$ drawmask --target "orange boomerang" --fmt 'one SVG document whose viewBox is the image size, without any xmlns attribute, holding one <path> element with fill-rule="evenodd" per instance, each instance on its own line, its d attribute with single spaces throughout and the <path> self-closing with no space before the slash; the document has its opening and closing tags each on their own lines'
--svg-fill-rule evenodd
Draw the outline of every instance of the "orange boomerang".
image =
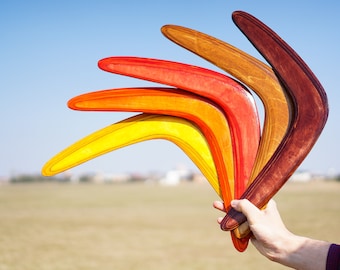
<svg viewBox="0 0 340 270">
<path fill-rule="evenodd" d="M 221 189 L 222 199 L 228 203 L 234 198 L 234 170 L 233 153 L 229 125 L 222 111 L 214 103 L 199 96 L 187 93 L 178 89 L 168 88 L 124 88 L 99 91 L 80 95 L 69 100 L 68 105 L 71 109 L 86 111 L 118 111 L 141 112 L 156 114 L 161 114 L 175 116 L 184 118 L 196 124 L 207 139 L 214 161 Z"/>
<path fill-rule="evenodd" d="M 260 137 L 260 127 L 258 114 L 254 99 L 250 93 L 244 86 L 225 75 L 206 69 L 199 67 L 176 62 L 156 59 L 133 57 L 109 57 L 99 61 L 98 66 L 105 71 L 137 78 L 173 86 L 204 97 L 219 105 L 224 112 L 230 127 L 233 145 L 235 178 L 235 197 L 239 198 L 244 191 L 252 170 L 258 149 Z M 224 177 L 219 180 L 224 182 Z"/>
</svg>

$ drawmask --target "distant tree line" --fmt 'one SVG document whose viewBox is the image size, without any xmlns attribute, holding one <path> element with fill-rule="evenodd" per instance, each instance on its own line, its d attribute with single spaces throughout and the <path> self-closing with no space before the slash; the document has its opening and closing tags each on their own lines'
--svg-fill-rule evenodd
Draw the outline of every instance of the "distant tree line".
<svg viewBox="0 0 340 270">
<path fill-rule="evenodd" d="M 12 183 L 24 183 L 43 182 L 71 182 L 71 177 L 66 175 L 58 176 L 47 177 L 37 174 L 21 174 L 19 175 L 14 175 L 10 177 L 9 182 Z M 93 175 L 83 175 L 79 177 L 78 182 L 85 183 L 89 182 L 93 182 Z M 127 182 L 140 182 L 146 180 L 142 177 L 136 177 L 135 175 L 131 175 Z M 331 180 L 335 181 L 340 182 L 340 174 L 331 178 L 327 178 L 324 180 Z"/>
<path fill-rule="evenodd" d="M 60 182 L 58 183 L 66 182 L 70 182 L 74 181 L 71 176 L 67 175 L 61 175 L 48 177 L 38 174 L 18 174 L 10 177 L 9 180 L 10 183 L 30 183 L 51 182 Z M 90 174 L 85 174 L 80 176 L 79 176 L 75 182 L 86 183 L 94 182 L 94 175 Z M 142 177 L 139 177 L 135 175 L 129 175 L 131 176 L 126 179 L 126 182 L 140 182 L 146 180 Z"/>
<path fill-rule="evenodd" d="M 19 175 L 11 176 L 9 180 L 12 183 L 22 183 L 41 182 L 50 182 L 54 181 L 59 182 L 65 182 L 69 181 L 69 179 L 65 177 L 46 177 L 41 175 L 27 174 L 21 174 Z"/>
</svg>

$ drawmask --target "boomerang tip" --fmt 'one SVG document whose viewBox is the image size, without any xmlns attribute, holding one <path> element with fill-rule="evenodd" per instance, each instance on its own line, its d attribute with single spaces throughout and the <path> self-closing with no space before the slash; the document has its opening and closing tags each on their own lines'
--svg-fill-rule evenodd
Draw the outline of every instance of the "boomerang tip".
<svg viewBox="0 0 340 270">
<path fill-rule="evenodd" d="M 242 252 L 243 252 L 247 249 L 250 237 L 243 238 L 239 238 L 232 232 L 230 233 L 233 244 L 237 251 Z"/>
<path fill-rule="evenodd" d="M 112 68 L 114 67 L 114 63 L 112 63 L 113 57 L 105 57 L 107 58 L 100 59 L 97 64 L 100 69 L 106 71 L 108 71 L 108 68 Z"/>
<path fill-rule="evenodd" d="M 110 56 L 112 57 L 107 57 L 99 60 L 97 64 L 100 69 L 104 71 L 111 72 L 118 74 L 123 74 L 132 67 L 136 65 L 137 64 L 144 63 L 151 59 L 152 58 L 148 58 L 133 56 Z"/>
<path fill-rule="evenodd" d="M 177 33 L 179 28 L 181 28 L 180 26 L 169 24 L 165 25 L 163 25 L 160 30 L 161 30 L 162 34 L 167 37 L 170 36 L 172 36 Z"/>
<path fill-rule="evenodd" d="M 42 175 L 47 177 L 52 176 L 55 174 L 51 172 L 50 171 L 48 168 L 44 168 L 43 166 L 43 170 L 42 168 L 41 173 Z"/>
<path fill-rule="evenodd" d="M 58 164 L 55 164 L 53 158 L 46 163 L 45 164 L 42 169 L 41 172 L 42 175 L 45 176 L 50 177 L 48 176 L 53 176 L 63 171 L 63 170 L 58 169 L 54 166 Z"/>
<path fill-rule="evenodd" d="M 50 159 L 50 160 L 46 162 L 41 171 L 42 175 L 45 176 L 53 176 L 62 172 L 64 172 L 82 163 L 82 157 L 78 155 L 74 156 L 70 150 L 69 151 L 65 153 L 65 150 L 64 150 Z M 92 155 L 87 159 L 92 159 L 96 157 L 96 155 Z M 73 147 L 72 148 L 73 150 L 77 150 Z"/>
<path fill-rule="evenodd" d="M 70 109 L 75 110 L 91 110 L 91 109 L 96 103 L 100 103 L 100 96 L 101 98 L 100 92 L 92 92 L 94 93 L 89 93 L 80 95 L 72 98 L 67 102 L 67 105 Z M 98 99 L 98 101 L 95 100 Z"/>
<path fill-rule="evenodd" d="M 167 38 L 176 44 L 184 48 L 186 47 L 181 43 L 183 42 L 191 44 L 195 44 L 197 41 L 195 36 L 189 33 L 192 31 L 191 29 L 176 25 L 172 25 L 168 24 L 161 27 L 161 33 Z"/>
</svg>

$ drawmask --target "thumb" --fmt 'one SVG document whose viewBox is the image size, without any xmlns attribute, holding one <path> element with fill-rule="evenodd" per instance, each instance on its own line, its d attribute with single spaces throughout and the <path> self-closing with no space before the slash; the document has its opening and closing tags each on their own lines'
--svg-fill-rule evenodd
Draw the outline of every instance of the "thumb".
<svg viewBox="0 0 340 270">
<path fill-rule="evenodd" d="M 240 200 L 232 200 L 230 204 L 236 211 L 243 213 L 246 217 L 249 225 L 251 225 L 255 223 L 260 217 L 261 213 L 261 210 L 259 209 L 247 199 L 244 199 Z"/>
</svg>

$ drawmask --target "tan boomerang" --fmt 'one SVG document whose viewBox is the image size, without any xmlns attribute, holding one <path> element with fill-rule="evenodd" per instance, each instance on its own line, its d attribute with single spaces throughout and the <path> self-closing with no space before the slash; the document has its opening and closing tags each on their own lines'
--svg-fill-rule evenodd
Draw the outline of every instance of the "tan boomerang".
<svg viewBox="0 0 340 270">
<path fill-rule="evenodd" d="M 258 95 L 264 106 L 265 115 L 262 134 L 257 156 L 252 172 L 249 183 L 251 183 L 271 157 L 282 140 L 287 131 L 289 120 L 289 101 L 284 89 L 281 85 L 273 71 L 270 67 L 257 59 L 231 45 L 216 38 L 192 29 L 174 25 L 166 25 L 161 28 L 162 33 L 169 39 L 175 43 L 205 59 L 228 73 L 246 85 Z"/>
<path fill-rule="evenodd" d="M 198 127 L 191 122 L 182 118 L 172 116 L 147 114 L 139 114 L 99 130 L 87 136 L 68 147 L 49 160 L 44 166 L 41 173 L 46 176 L 52 176 L 79 165 L 85 162 L 107 153 L 126 146 L 148 140 L 161 139 L 167 140 L 172 142 L 182 149 L 200 170 L 218 195 L 222 198 L 217 175 L 213 160 L 208 143 Z"/>
<path fill-rule="evenodd" d="M 233 154 L 230 131 L 228 123 L 222 111 L 214 104 L 210 101 L 203 98 L 178 89 L 168 88 L 125 88 L 121 89 L 114 89 L 94 92 L 80 95 L 71 99 L 67 105 L 72 109 L 86 111 L 120 111 L 139 112 L 169 115 L 184 118 L 196 124 L 204 135 L 209 145 L 213 158 L 219 181 L 222 199 L 230 202 L 234 196 L 233 192 L 234 188 L 234 173 Z"/>
<path fill-rule="evenodd" d="M 306 157 L 316 142 L 322 131 L 327 120 L 328 114 L 328 106 L 326 94 L 322 86 L 316 77 L 306 64 L 290 46 L 285 42 L 271 29 L 256 18 L 249 14 L 241 11 L 233 12 L 233 19 L 236 24 L 254 46 L 270 64 L 284 87 L 292 99 L 293 109 L 291 124 L 287 133 L 272 157 L 260 173 L 247 189 L 241 197 L 249 200 L 261 209 L 275 195 Z M 226 216 L 221 223 L 221 228 L 225 230 L 232 230 L 245 221 L 247 217 L 233 209 L 229 209 Z"/>
<path fill-rule="evenodd" d="M 261 139 L 255 163 L 249 180 L 248 185 L 253 181 L 269 160 L 282 140 L 288 129 L 290 112 L 289 113 L 290 101 L 285 90 L 281 85 L 273 71 L 270 67 L 257 59 L 229 44 L 216 38 L 192 29 L 180 26 L 172 25 L 166 25 L 161 28 L 162 33 L 173 42 L 203 58 L 227 72 L 247 86 L 257 94 L 263 103 L 265 115 Z M 247 226 L 242 226 L 242 230 L 238 228 L 234 230 L 232 235 L 234 244 L 240 252 L 245 250 L 250 236 L 249 231 L 249 227 L 245 224 Z M 243 238 L 243 246 L 234 238 L 234 234 L 238 239 Z"/>
</svg>

